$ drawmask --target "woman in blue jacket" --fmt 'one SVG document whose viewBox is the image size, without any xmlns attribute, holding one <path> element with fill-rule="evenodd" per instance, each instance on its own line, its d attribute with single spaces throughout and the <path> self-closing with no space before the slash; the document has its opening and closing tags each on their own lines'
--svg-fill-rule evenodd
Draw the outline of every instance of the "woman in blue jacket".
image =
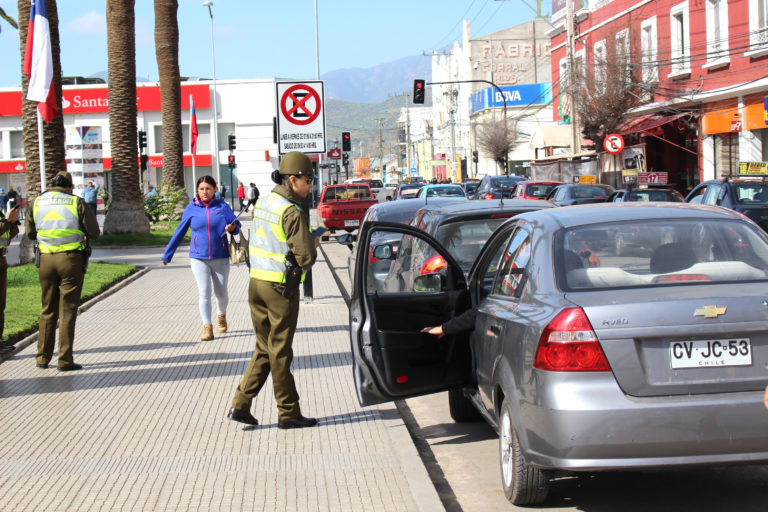
<svg viewBox="0 0 768 512">
<path fill-rule="evenodd" d="M 197 282 L 199 293 L 199 309 L 203 323 L 203 333 L 200 340 L 206 341 L 214 338 L 211 316 L 211 282 L 217 301 L 218 317 L 217 330 L 222 333 L 227 331 L 226 312 L 228 301 L 229 252 L 226 233 L 238 234 L 241 225 L 228 204 L 215 196 L 217 184 L 213 177 L 205 175 L 198 179 L 196 185 L 197 196 L 185 209 L 180 223 L 168 244 L 162 257 L 163 265 L 168 264 L 190 226 L 192 230 L 189 253 L 192 271 Z"/>
</svg>

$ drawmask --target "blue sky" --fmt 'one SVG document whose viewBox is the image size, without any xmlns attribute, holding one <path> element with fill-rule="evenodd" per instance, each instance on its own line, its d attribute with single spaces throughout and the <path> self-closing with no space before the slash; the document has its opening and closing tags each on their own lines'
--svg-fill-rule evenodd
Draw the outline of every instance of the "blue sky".
<svg viewBox="0 0 768 512">
<path fill-rule="evenodd" d="M 535 18 L 537 0 L 388 0 L 377 2 L 366 0 L 318 0 L 319 20 L 320 73 L 345 68 L 372 66 L 438 49 L 460 38 L 462 18 L 470 19 L 473 37 L 493 32 Z M 314 0 L 213 0 L 216 79 L 281 77 L 286 78 L 314 78 L 316 73 Z M 107 69 L 105 0 L 58 0 L 63 75 L 89 76 Z M 180 33 L 180 69 L 183 76 L 211 77 L 212 72 L 211 60 L 210 17 L 201 0 L 180 0 L 178 14 Z M 153 43 L 154 12 L 152 0 L 136 0 L 137 74 L 155 81 L 158 76 Z M 18 32 L 3 22 L 0 38 L 0 87 L 18 86 L 20 82 L 20 56 Z M 9 14 L 17 18 L 17 0 L 0 0 L 0 6 Z M 548 13 L 550 1 L 545 1 L 543 9 Z"/>
</svg>

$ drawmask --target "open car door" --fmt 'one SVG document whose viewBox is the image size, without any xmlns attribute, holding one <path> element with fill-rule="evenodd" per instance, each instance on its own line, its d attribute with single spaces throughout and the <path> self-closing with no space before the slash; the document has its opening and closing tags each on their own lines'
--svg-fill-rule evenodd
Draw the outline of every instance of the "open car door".
<svg viewBox="0 0 768 512">
<path fill-rule="evenodd" d="M 425 327 L 437 326 L 466 310 L 469 304 L 465 277 L 459 265 L 439 243 L 423 231 L 403 224 L 375 222 L 363 226 L 359 234 L 357 249 L 357 263 L 353 278 L 350 308 L 350 333 L 353 356 L 354 378 L 359 401 L 364 406 L 461 387 L 468 382 L 471 362 L 467 333 L 441 337 L 419 332 Z"/>
</svg>

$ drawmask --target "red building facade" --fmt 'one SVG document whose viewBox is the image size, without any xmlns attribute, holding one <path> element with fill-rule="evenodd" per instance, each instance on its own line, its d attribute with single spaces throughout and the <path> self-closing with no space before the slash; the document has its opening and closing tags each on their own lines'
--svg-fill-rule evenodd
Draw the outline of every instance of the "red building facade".
<svg viewBox="0 0 768 512">
<path fill-rule="evenodd" d="M 738 171 L 739 162 L 768 162 L 768 35 L 768 0 L 615 0 L 611 1 L 575 0 L 575 25 L 574 66 L 580 66 L 583 73 L 595 73 L 609 45 L 615 45 L 617 55 L 623 52 L 629 55 L 628 66 L 635 71 L 640 105 L 631 112 L 632 119 L 625 123 L 622 133 L 629 144 L 644 145 L 646 170 L 669 172 L 669 182 L 684 192 L 700 181 Z M 553 1 L 552 53 L 551 57 L 555 104 L 559 104 L 560 82 L 568 79 L 568 61 L 565 27 L 565 2 Z M 555 119 L 561 119 L 555 107 Z"/>
</svg>

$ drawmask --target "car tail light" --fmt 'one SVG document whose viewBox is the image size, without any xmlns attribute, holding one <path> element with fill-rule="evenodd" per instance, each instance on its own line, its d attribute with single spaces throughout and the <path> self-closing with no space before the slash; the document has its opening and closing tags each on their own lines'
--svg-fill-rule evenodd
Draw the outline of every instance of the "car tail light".
<svg viewBox="0 0 768 512">
<path fill-rule="evenodd" d="M 698 281 L 709 281 L 710 279 L 707 275 L 699 274 L 676 274 L 672 275 L 662 275 L 655 278 L 654 283 L 675 282 Z"/>
<path fill-rule="evenodd" d="M 493 195 L 492 193 L 488 193 L 483 196 L 483 199 L 493 199 Z"/>
<path fill-rule="evenodd" d="M 328 215 L 328 213 L 330 209 L 328 206 L 325 205 L 320 208 L 320 216 L 324 219 L 326 219 Z"/>
<path fill-rule="evenodd" d="M 565 309 L 558 313 L 550 323 L 546 326 L 541 334 L 534 361 L 534 368 L 542 370 L 568 372 L 593 371 L 611 371 L 610 366 L 604 354 L 593 329 L 583 310 L 578 307 Z"/>
<path fill-rule="evenodd" d="M 441 255 L 436 254 L 425 261 L 421 268 L 420 275 L 424 275 L 428 274 L 437 273 L 441 270 L 447 268 L 447 263 Z"/>
</svg>

